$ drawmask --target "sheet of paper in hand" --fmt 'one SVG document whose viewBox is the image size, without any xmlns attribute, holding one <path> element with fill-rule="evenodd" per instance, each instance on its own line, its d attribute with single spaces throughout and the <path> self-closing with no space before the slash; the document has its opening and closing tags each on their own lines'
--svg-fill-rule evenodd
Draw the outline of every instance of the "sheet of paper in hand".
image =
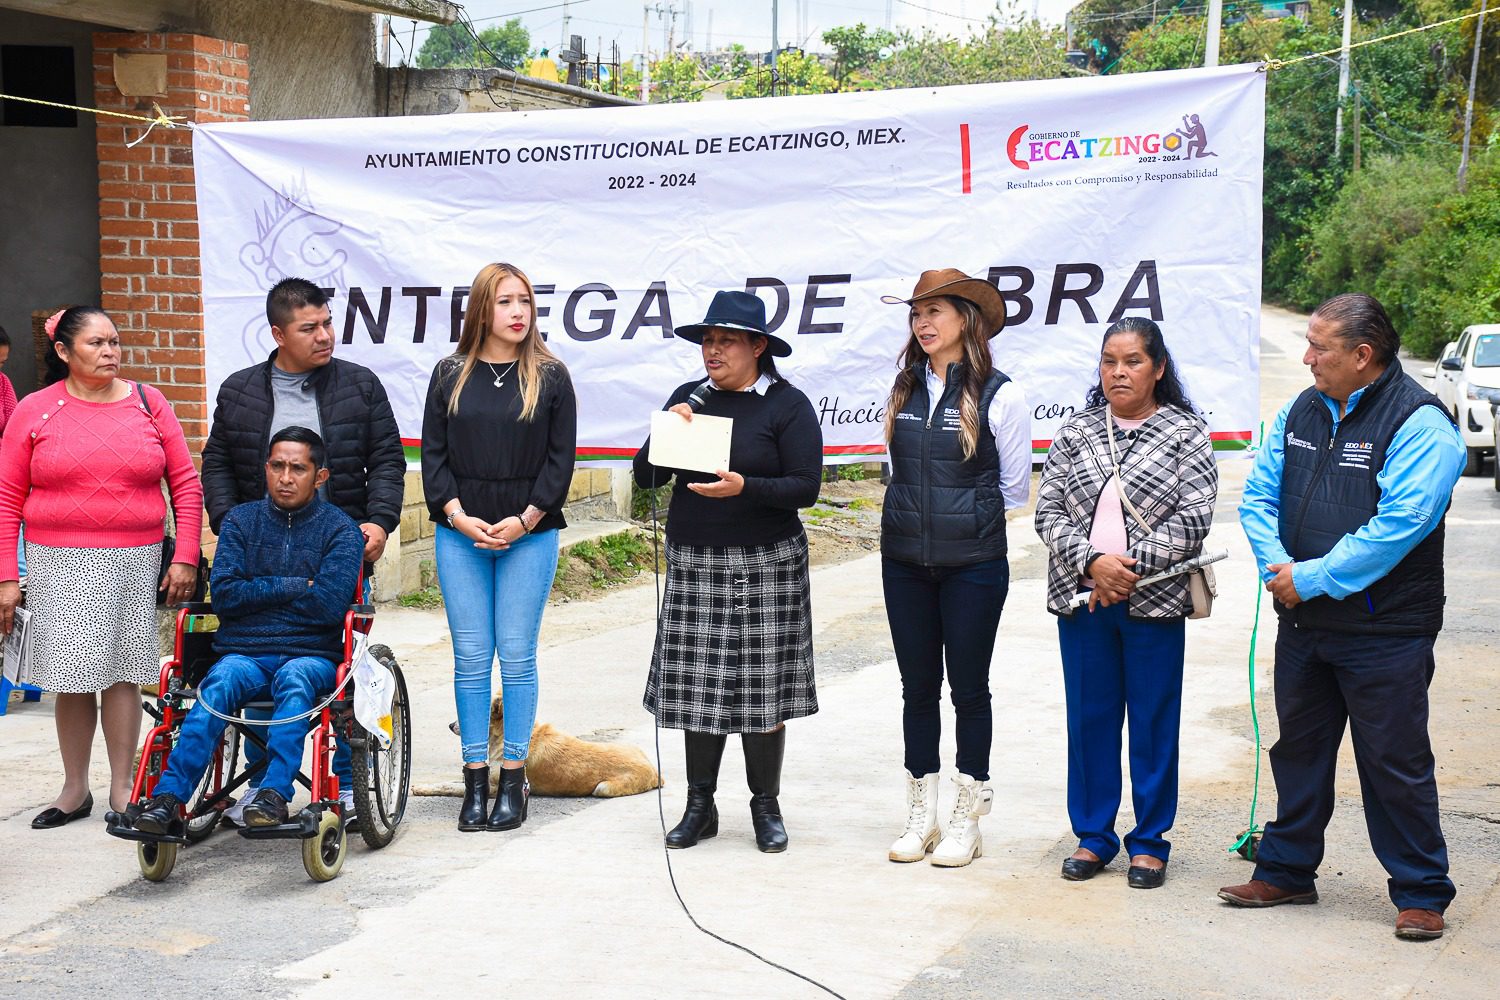
<svg viewBox="0 0 1500 1000">
<path fill-rule="evenodd" d="M 679 415 L 668 411 L 656 411 L 651 416 L 649 461 L 659 467 L 711 473 L 729 469 L 731 435 L 733 420 L 729 418 L 696 414 L 690 422 Z"/>
</svg>

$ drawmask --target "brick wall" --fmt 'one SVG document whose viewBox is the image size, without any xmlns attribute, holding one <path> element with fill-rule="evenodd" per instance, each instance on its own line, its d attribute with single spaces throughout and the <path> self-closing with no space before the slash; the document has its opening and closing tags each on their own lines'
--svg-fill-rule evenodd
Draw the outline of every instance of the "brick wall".
<svg viewBox="0 0 1500 1000">
<path fill-rule="evenodd" d="M 190 129 L 155 128 L 133 148 L 126 145 L 144 134 L 146 124 L 99 116 L 97 131 L 99 181 L 101 305 L 118 324 L 124 346 L 124 375 L 154 384 L 171 402 L 196 456 L 207 434 L 208 405 L 206 399 L 198 230 Z M 97 108 L 151 116 L 154 101 L 169 115 L 184 115 L 189 122 L 237 121 L 249 118 L 249 51 L 246 45 L 195 35 L 167 33 L 95 33 L 94 38 L 94 97 Z M 124 98 L 114 84 L 115 53 L 154 53 L 166 56 L 167 88 L 163 97 Z"/>
</svg>

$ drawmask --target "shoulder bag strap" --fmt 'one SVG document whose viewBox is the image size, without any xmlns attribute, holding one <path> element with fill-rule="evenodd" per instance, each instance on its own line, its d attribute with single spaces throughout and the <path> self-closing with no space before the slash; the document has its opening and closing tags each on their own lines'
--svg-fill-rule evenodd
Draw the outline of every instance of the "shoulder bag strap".
<svg viewBox="0 0 1500 1000">
<path fill-rule="evenodd" d="M 1106 434 L 1110 450 L 1116 491 L 1123 506 L 1127 509 L 1146 535 L 1150 535 L 1152 529 L 1125 493 L 1120 468 L 1120 463 L 1115 436 L 1115 428 L 1110 408 L 1106 403 Z"/>
</svg>

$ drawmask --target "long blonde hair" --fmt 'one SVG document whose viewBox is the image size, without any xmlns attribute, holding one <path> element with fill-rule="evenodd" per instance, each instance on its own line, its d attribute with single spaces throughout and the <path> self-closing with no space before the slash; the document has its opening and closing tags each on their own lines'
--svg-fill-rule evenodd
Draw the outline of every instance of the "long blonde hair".
<svg viewBox="0 0 1500 1000">
<path fill-rule="evenodd" d="M 448 406 L 449 415 L 456 414 L 462 390 L 479 361 L 479 356 L 491 330 L 499 284 L 507 277 L 516 277 L 523 283 L 532 305 L 530 326 L 519 348 L 515 368 L 522 400 L 521 420 L 529 422 L 535 414 L 546 369 L 552 366 L 562 366 L 562 362 L 547 347 L 541 337 L 537 323 L 534 289 L 527 275 L 512 264 L 498 262 L 485 265 L 472 282 L 455 358 L 462 358 L 462 366 L 455 381 Z"/>
<path fill-rule="evenodd" d="M 981 419 L 979 404 L 985 385 L 993 370 L 993 361 L 984 327 L 982 311 L 973 303 L 958 296 L 942 296 L 957 310 L 963 322 L 961 337 L 963 352 L 963 386 L 960 405 L 960 437 L 965 460 L 972 458 L 977 450 L 980 434 Z M 915 335 L 915 308 L 909 316 L 910 337 L 900 357 L 901 369 L 894 382 L 888 402 L 884 436 L 889 446 L 893 436 L 897 414 L 903 410 L 920 378 L 926 378 L 920 371 L 928 359 Z M 937 374 L 946 379 L 945 372 Z"/>
</svg>

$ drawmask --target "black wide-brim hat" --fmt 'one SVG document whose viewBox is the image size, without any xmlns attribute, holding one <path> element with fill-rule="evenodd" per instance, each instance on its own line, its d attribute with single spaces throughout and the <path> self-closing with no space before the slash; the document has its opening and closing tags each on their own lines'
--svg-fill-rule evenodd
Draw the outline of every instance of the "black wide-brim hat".
<svg viewBox="0 0 1500 1000">
<path fill-rule="evenodd" d="M 748 292 L 728 290 L 716 292 L 703 320 L 698 324 L 674 327 L 674 335 L 700 346 L 708 330 L 716 328 L 742 331 L 767 338 L 769 351 L 775 357 L 788 357 L 792 352 L 791 345 L 783 339 L 769 332 L 764 302 L 757 296 Z"/>
</svg>

